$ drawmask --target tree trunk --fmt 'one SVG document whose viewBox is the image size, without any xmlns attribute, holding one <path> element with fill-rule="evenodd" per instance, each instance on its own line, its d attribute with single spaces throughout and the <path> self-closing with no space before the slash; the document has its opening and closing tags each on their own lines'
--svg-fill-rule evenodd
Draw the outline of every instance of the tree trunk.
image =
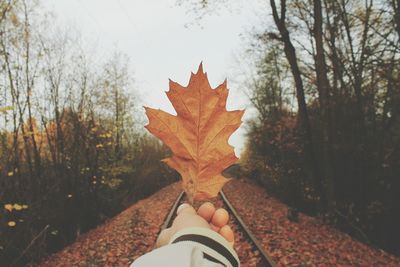
<svg viewBox="0 0 400 267">
<path fill-rule="evenodd" d="M 314 35 L 316 46 L 316 52 L 315 61 L 317 80 L 317 86 L 319 94 L 319 99 L 322 122 L 323 142 L 323 177 L 326 187 L 326 198 L 328 210 L 332 213 L 334 206 L 334 187 L 333 172 L 331 154 L 331 140 L 332 133 L 329 95 L 330 87 L 329 81 L 327 75 L 327 69 L 323 44 L 322 14 L 322 5 L 320 0 L 314 0 Z"/>
<path fill-rule="evenodd" d="M 399 39 L 400 39 L 400 0 L 392 0 L 392 4 L 394 11 L 394 15 L 396 31 L 397 31 Z"/>
<path fill-rule="evenodd" d="M 30 41 L 28 36 L 30 36 L 29 27 L 29 22 L 27 6 L 24 0 L 24 10 L 25 20 L 24 31 L 26 36 L 25 41 L 26 48 L 25 49 L 25 64 L 26 96 L 26 100 L 28 111 L 28 121 L 29 135 L 32 143 L 33 149 L 33 153 L 35 166 L 36 180 L 35 187 L 33 190 L 40 188 L 41 178 L 41 160 L 40 155 L 37 144 L 35 134 L 35 130 L 33 124 L 32 107 L 31 103 L 32 85 L 33 83 L 30 78 L 30 70 L 29 66 L 30 62 Z"/>
<path fill-rule="evenodd" d="M 320 170 L 316 158 L 314 151 L 314 146 L 311 128 L 305 99 L 304 88 L 300 70 L 297 62 L 296 51 L 291 41 L 290 36 L 285 24 L 286 6 L 286 0 L 281 0 L 281 15 L 279 17 L 275 2 L 274 0 L 270 0 L 274 20 L 281 36 L 281 40 L 283 41 L 285 55 L 289 63 L 293 77 L 295 81 L 296 90 L 296 94 L 299 111 L 298 111 L 301 130 L 304 137 L 304 145 L 305 153 L 314 182 L 316 193 L 324 204 L 324 199 L 323 188 L 321 180 Z"/>
</svg>

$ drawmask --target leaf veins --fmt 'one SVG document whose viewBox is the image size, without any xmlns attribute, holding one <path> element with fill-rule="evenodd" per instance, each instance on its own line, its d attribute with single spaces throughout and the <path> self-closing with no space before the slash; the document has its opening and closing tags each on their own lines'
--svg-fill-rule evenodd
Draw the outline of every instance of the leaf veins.
<svg viewBox="0 0 400 267">
<path fill-rule="evenodd" d="M 173 152 L 173 156 L 162 160 L 182 175 L 183 187 L 191 201 L 209 198 L 216 196 L 228 179 L 222 176 L 221 172 L 237 161 L 233 147 L 228 144 L 228 140 L 231 135 L 240 125 L 244 110 L 226 111 L 226 103 L 228 92 L 226 80 L 216 88 L 212 89 L 207 78 L 207 74 L 203 72 L 202 63 L 199 67 L 197 74 L 192 74 L 187 88 L 170 80 L 169 86 L 170 90 L 166 93 L 177 113 L 177 117 L 163 111 L 145 107 L 146 113 L 150 123 L 145 126 L 149 131 L 164 142 Z"/>
</svg>

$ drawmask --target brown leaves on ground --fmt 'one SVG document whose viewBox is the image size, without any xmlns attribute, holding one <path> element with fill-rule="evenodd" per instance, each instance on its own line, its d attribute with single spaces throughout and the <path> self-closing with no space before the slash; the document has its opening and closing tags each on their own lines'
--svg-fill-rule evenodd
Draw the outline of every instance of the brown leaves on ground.
<svg viewBox="0 0 400 267">
<path fill-rule="evenodd" d="M 370 247 L 327 225 L 320 223 L 317 219 L 301 214 L 299 216 L 299 223 L 290 222 L 287 218 L 287 206 L 275 199 L 269 196 L 262 188 L 243 181 L 234 180 L 225 187 L 224 192 L 241 217 L 262 244 L 264 248 L 277 264 L 277 266 L 394 266 L 400 266 L 400 259 L 381 250 Z"/>
<path fill-rule="evenodd" d="M 216 196 L 228 179 L 220 174 L 223 170 L 237 161 L 233 148 L 228 144 L 228 140 L 231 135 L 240 125 L 244 111 L 240 110 L 232 111 L 226 111 L 226 104 L 228 93 L 226 80 L 215 89 L 211 89 L 206 73 L 203 73 L 202 64 L 196 74 L 192 74 L 188 86 L 184 87 L 170 80 L 170 89 L 167 95 L 177 113 L 177 117 L 163 111 L 150 108 L 146 108 L 146 114 L 150 122 L 146 127 L 149 131 L 164 142 L 173 151 L 173 156 L 164 160 L 169 166 L 177 170 L 182 175 L 183 187 L 190 200 L 210 198 Z"/>
<path fill-rule="evenodd" d="M 171 207 L 180 191 L 180 186 L 176 183 L 161 190 L 157 193 L 148 198 L 138 202 L 109 221 L 93 230 L 79 237 L 76 242 L 42 262 L 39 266 L 99 266 L 129 266 L 135 259 L 149 251 L 153 248 L 157 235 L 164 220 Z"/>
<path fill-rule="evenodd" d="M 235 179 L 225 187 L 224 192 L 240 215 L 267 252 L 279 266 L 389 266 L 400 266 L 400 259 L 381 250 L 370 247 L 353 239 L 348 235 L 321 223 L 314 218 L 301 214 L 299 216 L 299 223 L 290 222 L 287 218 L 287 206 L 270 196 L 262 189 L 247 182 L 239 181 Z M 158 233 L 165 217 L 169 211 L 180 190 L 178 185 L 174 184 L 163 189 L 152 196 L 135 204 L 105 224 L 81 236 L 76 242 L 44 261 L 38 266 L 127 266 L 137 258 L 147 252 L 152 250 Z M 252 267 L 257 266 L 257 251 L 253 251 L 251 246 L 237 227 L 234 227 L 236 240 L 235 246 L 241 259 L 246 259 L 241 266 Z"/>
</svg>

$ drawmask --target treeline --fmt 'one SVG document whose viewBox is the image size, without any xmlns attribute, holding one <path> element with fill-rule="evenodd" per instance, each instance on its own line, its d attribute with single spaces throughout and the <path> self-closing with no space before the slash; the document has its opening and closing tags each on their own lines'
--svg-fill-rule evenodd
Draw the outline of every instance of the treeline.
<svg viewBox="0 0 400 267">
<path fill-rule="evenodd" d="M 250 99 L 257 111 L 258 116 L 249 125 L 247 148 L 242 159 L 246 176 L 259 182 L 267 189 L 292 207 L 291 214 L 299 209 L 310 214 L 319 214 L 326 221 L 334 224 L 362 241 L 400 255 L 400 67 L 400 1 L 308 0 L 276 1 L 270 0 L 271 20 L 275 27 L 254 35 L 255 39 L 251 52 L 258 57 L 256 78 L 249 79 L 248 84 Z"/>
<path fill-rule="evenodd" d="M 159 161 L 169 152 L 158 141 L 148 136 L 139 128 L 141 117 L 128 59 L 124 54 L 115 51 L 108 58 L 99 60 L 94 53 L 90 57 L 74 31 L 61 30 L 54 25 L 54 18 L 44 12 L 36 1 L 12 0 L 0 0 L 0 212 L 0 266 L 35 264 L 44 257 L 72 242 L 82 233 L 111 217 L 136 200 L 150 194 L 166 184 L 177 179 L 176 174 Z"/>
</svg>

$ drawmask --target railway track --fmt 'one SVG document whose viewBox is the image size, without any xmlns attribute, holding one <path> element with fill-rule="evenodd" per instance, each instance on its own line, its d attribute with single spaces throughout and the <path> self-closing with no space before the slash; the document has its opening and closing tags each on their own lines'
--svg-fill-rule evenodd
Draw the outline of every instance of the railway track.
<svg viewBox="0 0 400 267">
<path fill-rule="evenodd" d="M 218 208 L 222 207 L 229 211 L 230 215 L 230 219 L 229 224 L 232 228 L 235 234 L 235 250 L 237 251 L 242 267 L 272 267 L 276 266 L 271 258 L 262 247 L 260 243 L 251 232 L 248 226 L 244 222 L 222 191 L 218 197 L 210 201 Z M 172 206 L 160 230 L 160 231 L 171 226 L 176 214 L 177 209 L 181 203 L 183 203 L 186 199 L 185 193 L 181 192 Z"/>
</svg>

